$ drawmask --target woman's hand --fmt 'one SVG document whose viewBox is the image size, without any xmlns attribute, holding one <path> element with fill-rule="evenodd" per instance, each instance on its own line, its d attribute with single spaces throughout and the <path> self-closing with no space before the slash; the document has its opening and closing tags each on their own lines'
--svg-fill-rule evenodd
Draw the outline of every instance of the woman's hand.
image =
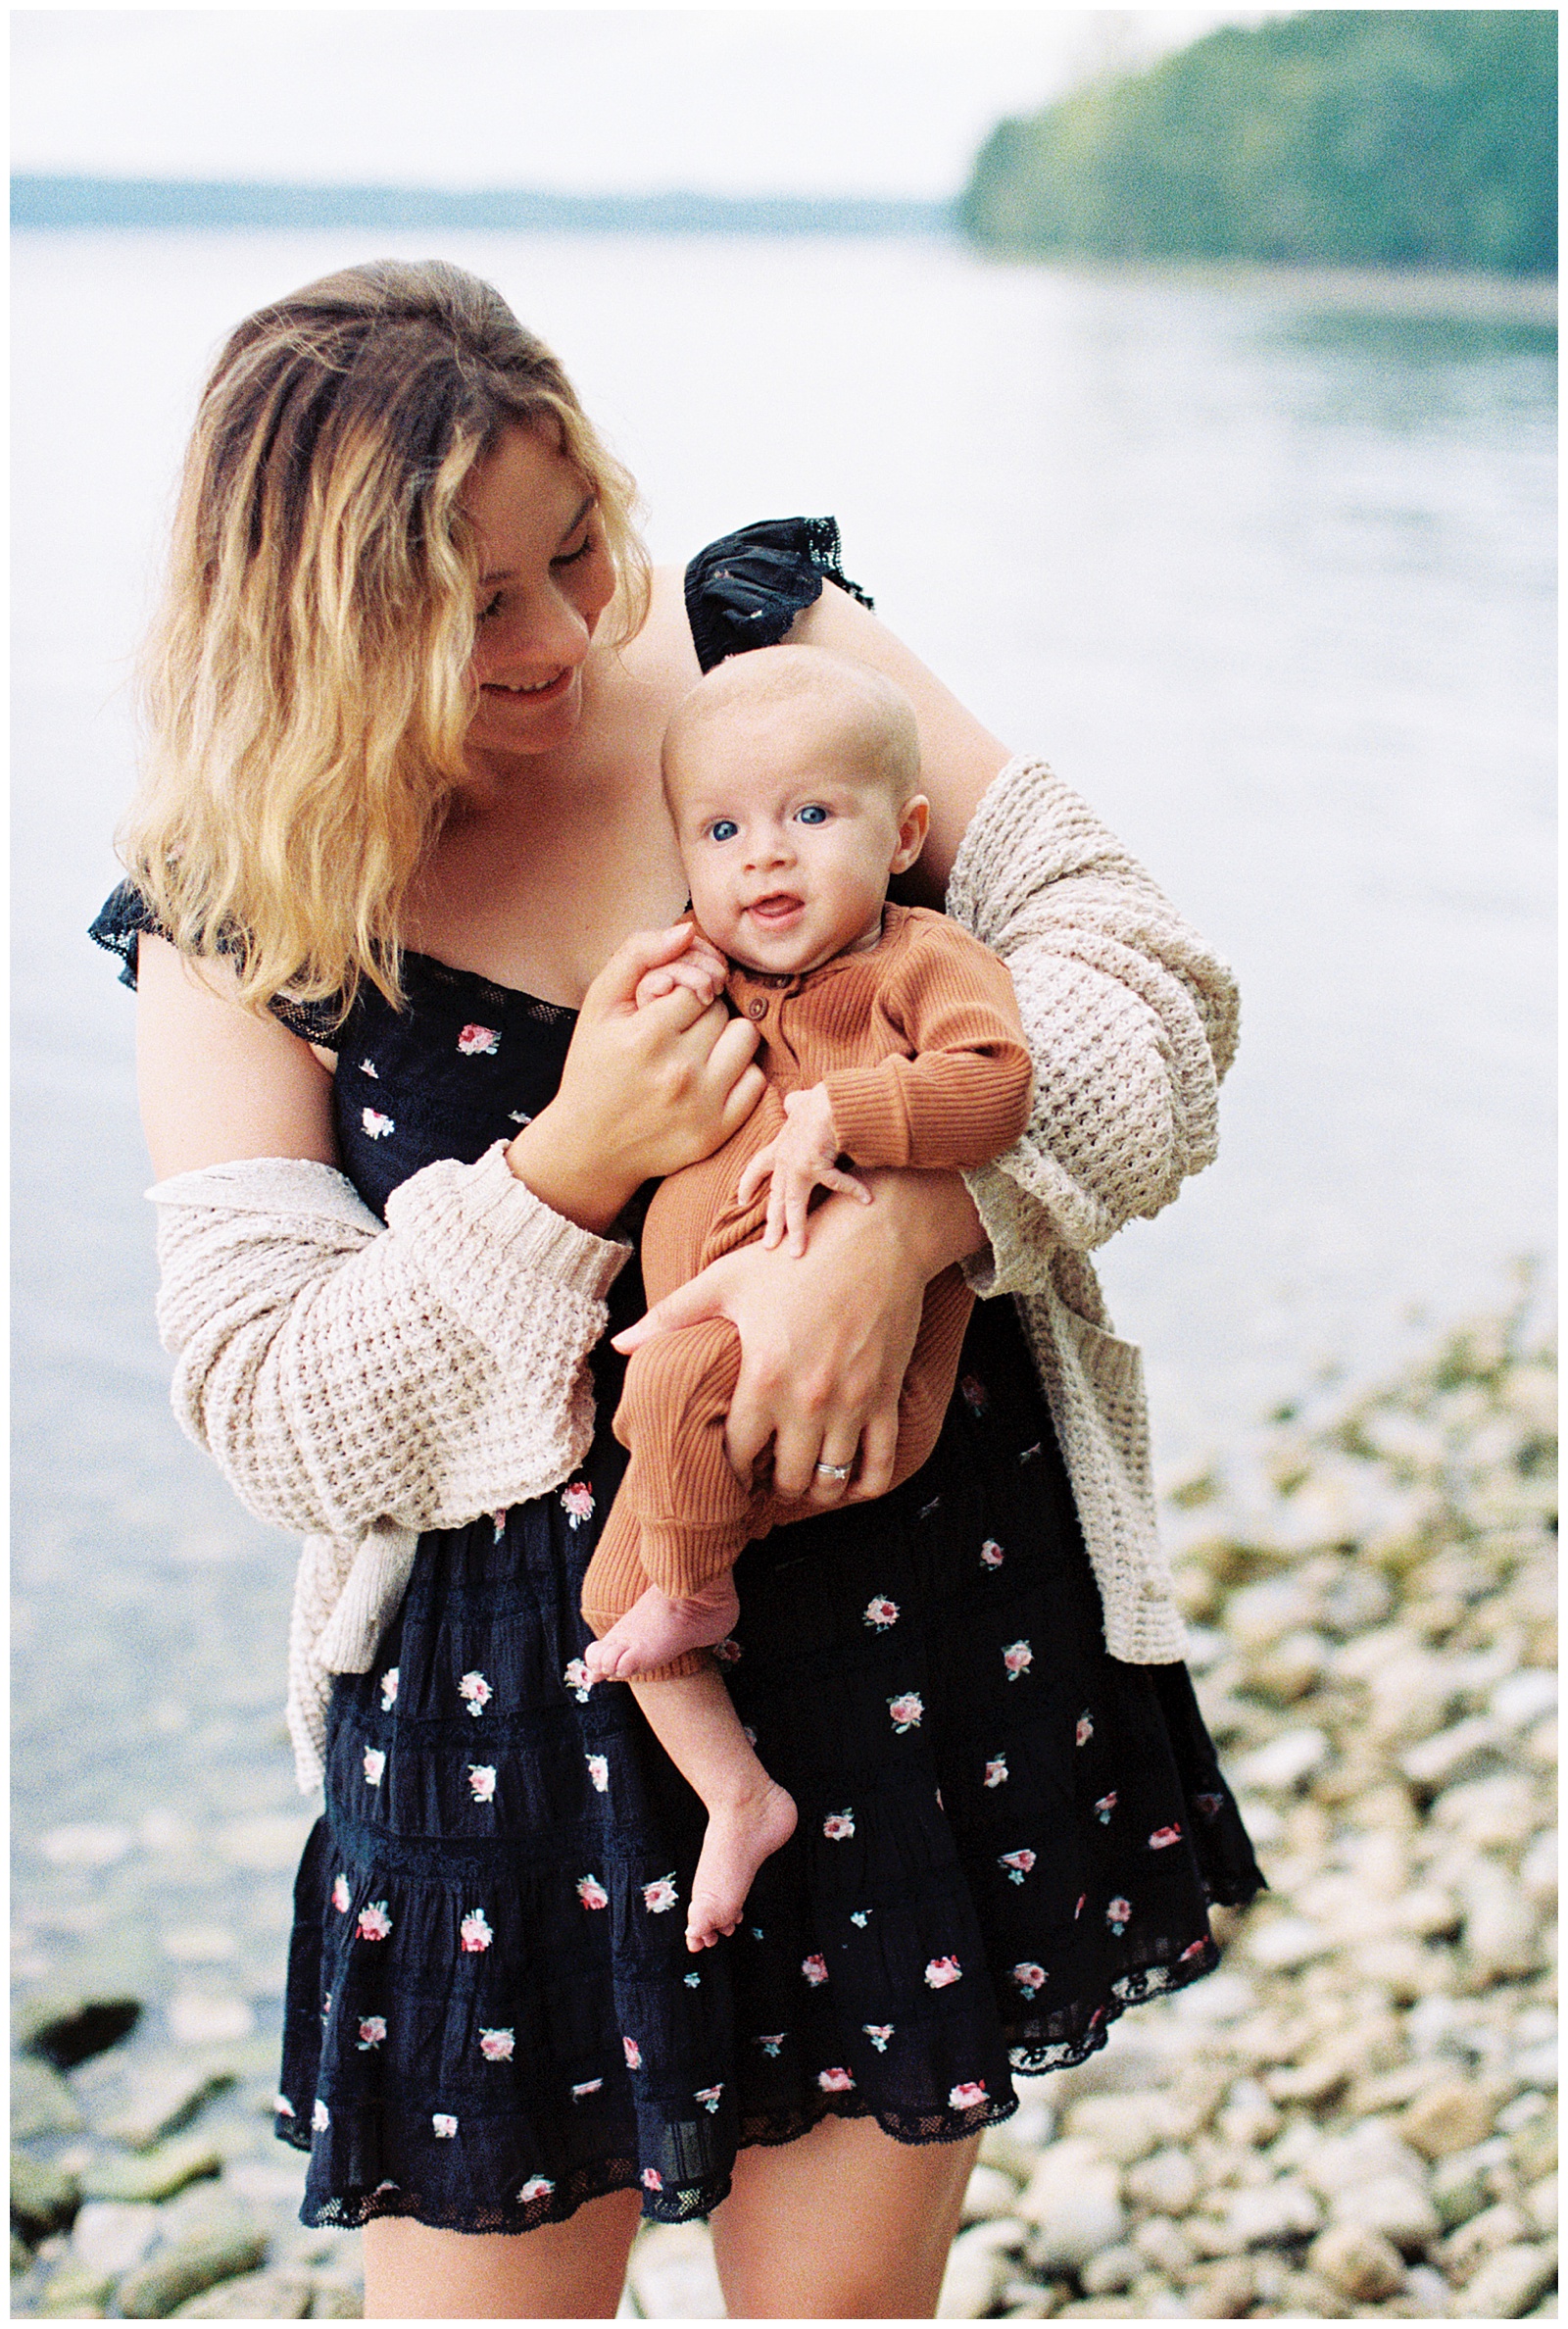
<svg viewBox="0 0 1568 2329">
<path fill-rule="evenodd" d="M 759 1036 L 749 1020 L 730 1016 L 721 1000 L 707 1000 L 708 976 L 673 984 L 669 992 L 637 1006 L 637 989 L 650 971 L 671 964 L 702 942 L 691 923 L 636 934 L 623 943 L 587 990 L 556 1098 L 508 1147 L 508 1164 L 548 1206 L 586 1228 L 604 1232 L 644 1180 L 668 1174 L 713 1151 L 751 1115 L 765 1085 L 761 1070 L 751 1062 Z"/>
<path fill-rule="evenodd" d="M 885 1170 L 867 1174 L 877 1201 L 868 1207 L 831 1197 L 813 1216 L 810 1242 L 801 1258 L 754 1243 L 718 1260 L 615 1339 L 615 1348 L 627 1353 L 653 1336 L 718 1315 L 731 1319 L 741 1337 L 742 1365 L 725 1435 L 730 1461 L 741 1480 L 751 1484 L 758 1460 L 772 1443 L 771 1482 L 779 1493 L 820 1507 L 882 1496 L 890 1486 L 896 1454 L 899 1396 L 917 1333 L 926 1282 L 943 1267 L 981 1248 L 985 1238 L 962 1181 L 953 1173 Z M 816 1469 L 850 1467 L 842 1481 Z"/>
</svg>

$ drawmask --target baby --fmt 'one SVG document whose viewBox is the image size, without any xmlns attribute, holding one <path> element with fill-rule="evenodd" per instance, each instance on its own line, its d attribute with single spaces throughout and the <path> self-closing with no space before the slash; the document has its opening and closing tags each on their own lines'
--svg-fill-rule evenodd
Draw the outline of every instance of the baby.
<svg viewBox="0 0 1568 2329">
<path fill-rule="evenodd" d="M 641 1247 L 646 1293 L 655 1303 L 721 1255 L 753 1240 L 805 1252 L 808 1205 L 817 1187 L 870 1202 L 869 1190 L 840 1165 L 950 1168 L 984 1164 L 1014 1143 L 1029 1117 L 1031 1067 L 1009 977 L 995 957 L 941 915 L 887 904 L 887 882 L 918 858 L 928 824 L 914 714 L 903 692 L 877 672 L 818 650 L 777 646 L 722 664 L 677 709 L 663 742 L 663 776 L 699 931 L 728 960 L 731 1004 L 758 1026 L 768 1086 L 753 1115 L 716 1153 L 663 1181 L 650 1205 Z M 583 1613 L 597 1636 L 584 1660 L 593 1677 L 629 1680 L 655 1733 L 710 1812 L 689 1907 L 687 1945 L 697 1951 L 734 1929 L 758 1866 L 794 1831 L 796 1806 L 755 1756 L 710 1655 L 739 1614 L 731 1568 L 746 1543 L 816 1509 L 737 1480 L 723 1439 L 741 1355 L 734 1326 L 718 1318 L 655 1339 L 633 1352 L 613 1427 L 631 1460 L 584 1581 Z M 903 1389 L 894 1486 L 924 1463 L 942 1427 L 973 1297 L 956 1265 L 931 1281 Z M 848 1479 L 857 1451 L 823 1449 L 818 1473 Z M 650 973 L 638 1002 L 665 991 L 679 966 Z"/>
</svg>

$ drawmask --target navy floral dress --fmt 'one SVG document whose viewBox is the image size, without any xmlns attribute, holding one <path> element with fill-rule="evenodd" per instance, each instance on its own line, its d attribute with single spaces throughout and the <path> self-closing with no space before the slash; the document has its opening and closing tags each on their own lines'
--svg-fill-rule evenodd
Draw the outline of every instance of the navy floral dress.
<svg viewBox="0 0 1568 2329">
<path fill-rule="evenodd" d="M 887 1499 L 779 1529 L 742 1555 L 726 1679 L 764 1763 L 798 1802 L 798 1833 L 760 1872 L 736 1936 L 694 1958 L 684 1948 L 684 1907 L 704 1826 L 703 1808 L 657 1748 L 626 1688 L 582 1686 L 581 1579 L 626 1459 L 610 1432 L 621 1363 L 606 1344 L 593 1357 L 599 1426 L 583 1466 L 547 1497 L 422 1539 L 409 1592 L 368 1674 L 339 1678 L 330 1708 L 325 1801 L 297 1881 L 277 2133 L 311 2154 L 304 2221 L 339 2227 L 393 2213 L 463 2231 L 524 2231 L 612 2190 L 641 2187 L 645 2215 L 668 2221 L 706 2214 L 724 2197 L 738 2147 L 792 2140 L 826 2114 L 866 2115 L 906 2143 L 954 2140 L 1012 2112 L 1015 2075 L 1082 2060 L 1127 2005 L 1197 1978 L 1216 1962 L 1206 1906 L 1246 1901 L 1262 1882 L 1182 1666 L 1133 1667 L 1105 1655 L 1099 1601 L 1048 1412 L 1010 1303 L 976 1306 L 946 1428 L 925 1467 Z M 560 1079 L 574 1015 L 411 954 L 404 1013 L 368 989 L 337 1034 L 336 1115 L 344 1170 L 370 1206 L 435 1158 L 474 1159 L 545 1106 Z M 778 637 L 839 567 L 832 521 L 793 520 L 750 528 L 706 550 L 688 572 L 688 603 L 704 666 Z M 128 960 L 147 910 L 122 889 L 94 929 Z M 634 1263 L 613 1288 L 612 1332 L 643 1307 Z"/>
</svg>

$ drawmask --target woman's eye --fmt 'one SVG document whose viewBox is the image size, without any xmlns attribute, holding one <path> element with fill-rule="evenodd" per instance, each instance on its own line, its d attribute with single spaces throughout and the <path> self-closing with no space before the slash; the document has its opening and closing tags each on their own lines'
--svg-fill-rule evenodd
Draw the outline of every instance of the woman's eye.
<svg viewBox="0 0 1568 2329">
<path fill-rule="evenodd" d="M 737 823 L 733 820 L 721 818 L 714 821 L 710 828 L 710 838 L 716 842 L 726 842 L 734 838 L 739 829 Z"/>
<path fill-rule="evenodd" d="M 504 602 L 504 592 L 498 591 L 487 604 L 479 609 L 477 619 L 481 621 L 489 620 L 499 614 Z"/>
<path fill-rule="evenodd" d="M 584 560 L 595 546 L 595 537 L 591 527 L 577 548 L 570 552 L 560 555 L 552 562 L 555 567 L 560 568 L 572 566 Z"/>
<path fill-rule="evenodd" d="M 819 825 L 828 821 L 828 811 L 820 804 L 808 804 L 797 812 L 798 820 L 808 825 Z"/>
</svg>

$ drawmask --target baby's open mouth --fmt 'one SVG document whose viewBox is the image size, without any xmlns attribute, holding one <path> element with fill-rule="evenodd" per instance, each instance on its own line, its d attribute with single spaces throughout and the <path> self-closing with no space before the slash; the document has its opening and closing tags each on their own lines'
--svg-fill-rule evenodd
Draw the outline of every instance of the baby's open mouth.
<svg viewBox="0 0 1568 2329">
<path fill-rule="evenodd" d="M 752 917 L 765 926 L 781 926 L 794 919 L 804 909 L 804 901 L 796 893 L 772 893 L 751 904 L 747 911 Z"/>
</svg>

